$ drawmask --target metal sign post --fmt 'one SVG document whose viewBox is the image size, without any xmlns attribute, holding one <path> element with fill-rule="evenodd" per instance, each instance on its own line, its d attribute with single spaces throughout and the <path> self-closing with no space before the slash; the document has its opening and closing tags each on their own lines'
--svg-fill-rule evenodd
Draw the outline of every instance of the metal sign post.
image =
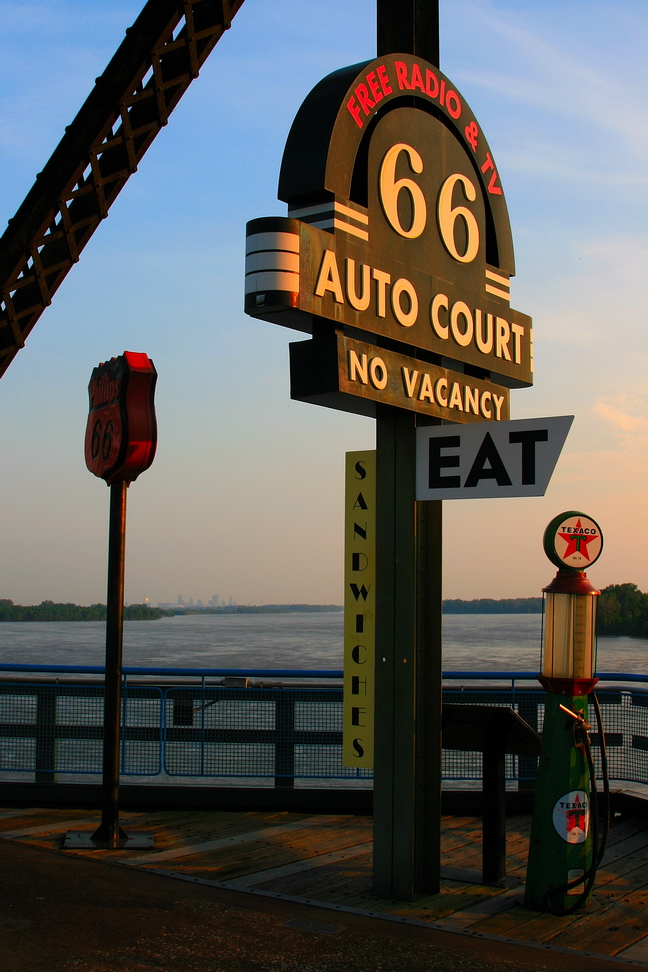
<svg viewBox="0 0 648 972">
<path fill-rule="evenodd" d="M 89 386 L 90 407 L 85 437 L 85 456 L 88 469 L 95 475 L 105 480 L 110 489 L 104 712 L 102 796 L 102 818 L 100 826 L 91 834 L 68 832 L 64 842 L 64 848 L 97 847 L 108 849 L 149 847 L 153 845 L 153 834 L 123 832 L 119 823 L 119 790 L 122 738 L 122 662 L 126 509 L 127 490 L 130 483 L 151 465 L 155 455 L 157 440 L 154 394 L 157 375 L 153 362 L 143 353 L 125 352 L 121 356 L 101 364 L 93 370 Z"/>
<path fill-rule="evenodd" d="M 124 581 L 127 481 L 121 480 L 110 485 L 110 508 L 108 554 L 106 637 L 104 704 L 102 823 L 92 837 L 93 842 L 111 848 L 121 847 L 128 838 L 119 825 L 119 792 L 122 694 L 121 690 L 122 670 Z"/>
<path fill-rule="evenodd" d="M 374 843 L 373 890 L 378 896 L 409 901 L 414 893 L 438 893 L 440 876 L 441 748 L 441 653 L 442 503 L 415 503 L 415 417 L 403 412 L 377 416 L 377 513 L 376 714 L 374 781 Z"/>
<path fill-rule="evenodd" d="M 440 890 L 442 665 L 442 502 L 415 502 L 416 413 L 387 410 L 377 412 L 377 586 L 380 593 L 377 604 L 376 709 L 382 714 L 376 723 L 374 786 L 374 843 L 373 892 L 381 897 L 410 900 L 415 892 L 435 894 Z M 377 0 L 378 56 L 399 51 L 417 56 L 439 67 L 439 25 L 438 2 L 427 3 L 413 0 L 404 5 Z"/>
</svg>

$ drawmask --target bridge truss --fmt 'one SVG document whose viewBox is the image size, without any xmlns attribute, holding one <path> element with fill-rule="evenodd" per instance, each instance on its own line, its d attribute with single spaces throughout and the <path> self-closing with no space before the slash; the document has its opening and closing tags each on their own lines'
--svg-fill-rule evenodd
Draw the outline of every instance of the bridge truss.
<svg viewBox="0 0 648 972">
<path fill-rule="evenodd" d="M 170 115 L 243 4 L 244 0 L 148 0 L 102 75 L 58 145 L 0 239 L 0 377 L 2 376 L 97 228 Z"/>
</svg>

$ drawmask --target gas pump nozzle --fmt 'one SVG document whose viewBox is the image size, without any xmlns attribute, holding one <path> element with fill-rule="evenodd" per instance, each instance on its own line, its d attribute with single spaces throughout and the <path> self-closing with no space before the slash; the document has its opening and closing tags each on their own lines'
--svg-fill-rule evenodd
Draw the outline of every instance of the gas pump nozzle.
<svg viewBox="0 0 648 972">
<path fill-rule="evenodd" d="M 585 730 L 589 732 L 591 730 L 591 726 L 585 719 L 582 713 L 574 712 L 560 703 L 559 708 L 574 719 L 578 721 L 582 725 Z"/>
</svg>

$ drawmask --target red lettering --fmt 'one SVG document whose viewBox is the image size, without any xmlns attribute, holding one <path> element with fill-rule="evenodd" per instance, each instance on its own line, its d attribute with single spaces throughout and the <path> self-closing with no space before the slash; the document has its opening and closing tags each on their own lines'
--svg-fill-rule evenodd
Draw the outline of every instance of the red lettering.
<svg viewBox="0 0 648 972">
<path fill-rule="evenodd" d="M 448 90 L 446 97 L 446 107 L 448 112 L 453 118 L 457 119 L 460 117 L 462 109 L 459 97 L 454 90 Z M 451 99 L 454 104 L 451 107 Z"/>
<path fill-rule="evenodd" d="M 380 80 L 383 91 L 385 95 L 391 94 L 393 89 L 392 89 L 386 70 L 385 65 L 380 65 L 377 69 L 377 73 Z"/>
<path fill-rule="evenodd" d="M 474 153 L 476 150 L 478 141 L 479 129 L 474 119 L 465 129 L 465 136 L 467 140 L 471 145 Z"/>
<path fill-rule="evenodd" d="M 489 193 L 502 195 L 502 189 L 495 184 L 498 177 L 493 160 L 489 152 L 486 152 L 486 160 L 481 167 L 482 173 L 486 173 L 488 170 L 492 170 L 492 174 L 488 186 Z"/>
<path fill-rule="evenodd" d="M 412 67 L 412 78 L 411 85 L 412 89 L 418 88 L 424 93 L 425 91 L 419 65 L 416 62 Z"/>
<path fill-rule="evenodd" d="M 411 86 L 407 79 L 407 67 L 404 62 L 396 61 L 394 63 L 396 70 L 398 86 L 401 90 L 405 89 L 411 90 Z"/>
<path fill-rule="evenodd" d="M 428 69 L 426 69 L 426 92 L 428 96 L 432 98 L 436 98 L 438 94 L 439 90 L 439 86 L 438 79 L 434 73 Z M 433 90 L 431 90 L 430 83 L 432 80 L 434 84 Z"/>
<path fill-rule="evenodd" d="M 347 103 L 347 108 L 356 122 L 361 129 L 363 126 L 363 122 L 360 117 L 360 110 L 357 104 L 354 96 L 352 96 Z"/>
<path fill-rule="evenodd" d="M 489 169 L 495 169 L 494 163 L 491 156 L 488 151 L 486 154 L 486 160 L 481 167 L 482 173 L 486 173 Z"/>
<path fill-rule="evenodd" d="M 494 184 L 498 177 L 496 169 L 492 174 L 489 182 L 488 189 L 489 193 L 502 195 L 502 189 Z"/>
<path fill-rule="evenodd" d="M 444 100 L 446 84 L 444 79 L 441 83 L 440 96 L 439 100 L 442 107 L 444 104 Z"/>
<path fill-rule="evenodd" d="M 379 85 L 376 79 L 376 72 L 372 70 L 366 77 L 367 82 L 374 98 L 376 102 L 380 101 L 384 96 L 380 89 Z"/>
<path fill-rule="evenodd" d="M 361 82 L 355 89 L 355 93 L 362 108 L 367 116 L 370 114 L 370 110 L 375 107 L 375 102 L 371 100 L 367 86 Z"/>
</svg>

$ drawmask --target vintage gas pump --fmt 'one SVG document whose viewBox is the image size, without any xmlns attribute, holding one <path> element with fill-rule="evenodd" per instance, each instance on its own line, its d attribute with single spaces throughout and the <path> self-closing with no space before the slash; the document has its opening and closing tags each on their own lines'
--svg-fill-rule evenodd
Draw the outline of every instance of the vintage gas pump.
<svg viewBox="0 0 648 972">
<path fill-rule="evenodd" d="M 552 582 L 544 589 L 543 648 L 541 683 L 547 692 L 543 732 L 530 844 L 525 900 L 528 907 L 560 914 L 575 910 L 588 903 L 603 848 L 597 814 L 596 785 L 589 738 L 588 699 L 595 685 L 596 598 L 599 593 L 588 580 L 583 568 L 592 565 L 601 555 L 603 540 L 600 528 L 594 520 L 581 513 L 569 511 L 553 519 L 544 533 L 544 551 L 558 570 Z M 597 700 L 592 696 L 597 715 L 602 757 L 605 747 Z"/>
</svg>

